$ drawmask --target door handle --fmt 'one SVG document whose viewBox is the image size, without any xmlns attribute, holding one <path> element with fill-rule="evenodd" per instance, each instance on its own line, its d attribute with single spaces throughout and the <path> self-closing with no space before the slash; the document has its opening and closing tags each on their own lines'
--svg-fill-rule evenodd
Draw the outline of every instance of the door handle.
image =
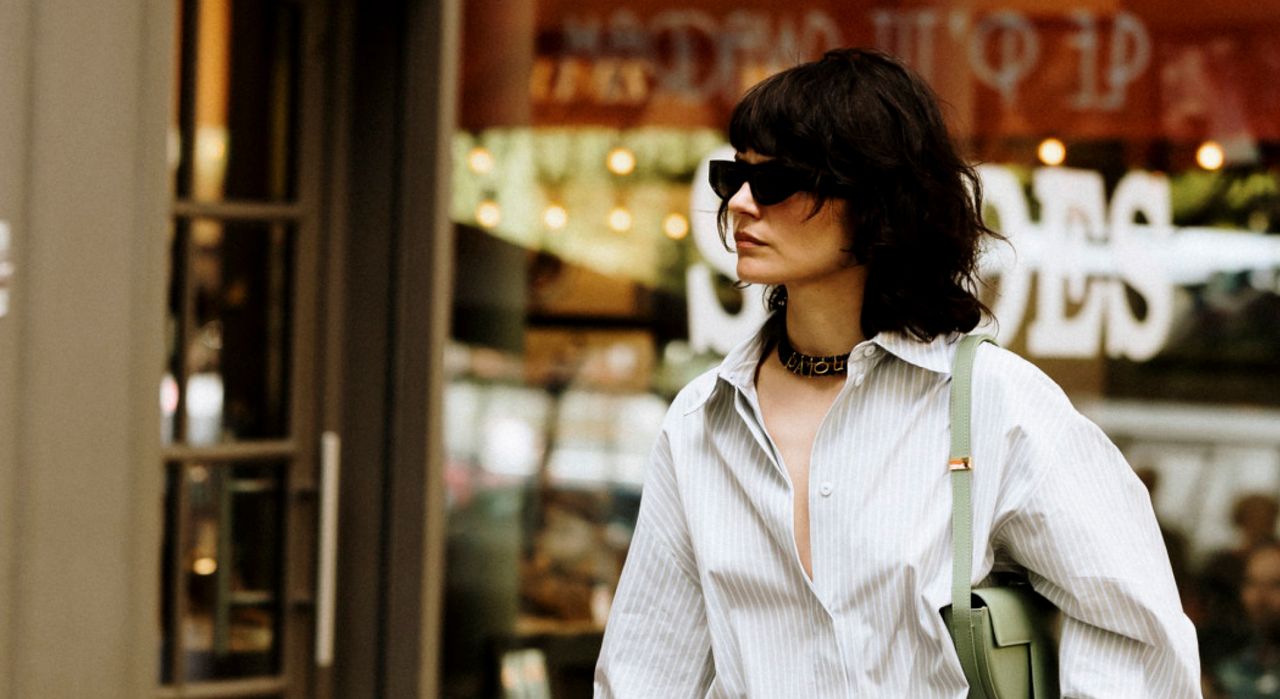
<svg viewBox="0 0 1280 699">
<path fill-rule="evenodd" d="M 341 443 L 339 435 L 332 431 L 325 431 L 321 438 L 320 502 L 317 573 L 317 612 L 315 642 L 315 662 L 318 667 L 326 668 L 332 665 L 333 658 L 336 593 L 337 535 L 340 466 L 341 462 Z"/>
</svg>

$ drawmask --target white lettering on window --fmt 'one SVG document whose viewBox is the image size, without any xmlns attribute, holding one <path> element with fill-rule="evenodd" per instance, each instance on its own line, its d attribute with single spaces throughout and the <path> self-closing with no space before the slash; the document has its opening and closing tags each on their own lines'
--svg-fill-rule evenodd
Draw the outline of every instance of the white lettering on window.
<svg viewBox="0 0 1280 699">
<path fill-rule="evenodd" d="M 1114 18 L 1109 51 L 1109 62 L 1105 74 L 1108 92 L 1100 95 L 1097 83 L 1101 46 L 1097 21 L 1093 14 L 1086 10 L 1077 10 L 1072 15 L 1078 30 L 1068 41 L 1080 54 L 1079 67 L 1080 89 L 1071 99 L 1073 107 L 1080 110 L 1097 109 L 1107 111 L 1119 110 L 1124 106 L 1128 86 L 1143 74 L 1151 61 L 1151 39 L 1146 27 L 1138 17 L 1126 11 L 1118 11 Z"/>
</svg>

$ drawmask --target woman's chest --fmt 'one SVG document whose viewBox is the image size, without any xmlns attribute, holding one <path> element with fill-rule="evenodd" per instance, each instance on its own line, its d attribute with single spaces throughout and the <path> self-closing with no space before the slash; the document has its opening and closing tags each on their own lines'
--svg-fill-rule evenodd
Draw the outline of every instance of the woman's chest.
<svg viewBox="0 0 1280 699">
<path fill-rule="evenodd" d="M 950 499 L 945 432 L 917 428 L 909 435 L 887 424 L 866 428 L 846 422 L 832 424 L 833 414 L 821 428 L 809 427 L 810 434 L 770 429 L 784 464 L 776 462 L 768 450 L 752 443 L 750 433 L 713 437 L 711 454 L 687 477 L 682 487 L 689 528 L 701 564 L 709 573 L 729 579 L 760 579 L 770 568 L 789 576 L 797 571 L 793 530 L 796 500 L 805 502 L 815 580 L 842 570 L 880 579 L 909 571 L 941 556 L 950 542 Z M 804 479 L 797 478 L 796 466 L 805 466 Z"/>
<path fill-rule="evenodd" d="M 825 419 L 838 395 L 838 391 L 823 392 L 814 391 L 802 396 L 776 396 L 762 389 L 759 400 L 761 421 L 772 446 L 797 489 L 807 482 L 810 463 L 816 439 L 824 427 Z"/>
</svg>

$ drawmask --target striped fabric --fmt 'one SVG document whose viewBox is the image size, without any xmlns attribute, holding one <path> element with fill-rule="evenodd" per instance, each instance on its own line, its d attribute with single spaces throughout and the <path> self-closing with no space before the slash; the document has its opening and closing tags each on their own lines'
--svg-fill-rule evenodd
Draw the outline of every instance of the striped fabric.
<svg viewBox="0 0 1280 699">
<path fill-rule="evenodd" d="M 886 332 L 854 348 L 847 380 L 814 440 L 809 487 L 813 578 L 804 574 L 793 539 L 791 484 L 763 425 L 753 379 L 765 338 L 760 332 L 731 352 L 719 368 L 690 383 L 675 399 L 653 452 L 634 539 L 611 612 L 596 673 L 595 697 L 753 697 L 964 698 L 968 687 L 938 609 L 950 603 L 951 548 L 948 461 L 948 384 L 957 335 L 924 343 Z M 1195 629 L 1183 613 L 1148 495 L 1108 437 L 1073 408 L 1062 390 L 1034 366 L 1007 350 L 985 344 L 977 355 L 974 380 L 973 583 L 980 583 L 995 567 L 1023 566 L 1037 589 L 1065 612 L 1060 667 L 1063 697 L 1167 699 L 1200 696 Z"/>
</svg>

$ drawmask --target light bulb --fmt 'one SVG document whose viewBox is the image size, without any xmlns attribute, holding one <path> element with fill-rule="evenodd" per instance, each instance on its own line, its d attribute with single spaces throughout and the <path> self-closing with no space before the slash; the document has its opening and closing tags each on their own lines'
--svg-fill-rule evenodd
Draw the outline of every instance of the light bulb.
<svg viewBox="0 0 1280 699">
<path fill-rule="evenodd" d="M 474 173 L 483 175 L 491 173 L 494 169 L 495 163 L 494 157 L 489 150 L 480 146 L 471 149 L 468 155 L 467 161 L 469 167 Z"/>
<path fill-rule="evenodd" d="M 687 218 L 679 213 L 670 213 L 664 219 L 662 224 L 664 233 L 673 240 L 680 240 L 686 237 L 689 232 L 689 222 Z"/>
<path fill-rule="evenodd" d="M 542 218 L 544 225 L 551 230 L 560 230 L 566 226 L 568 219 L 567 210 L 562 206 L 558 204 L 552 204 L 544 210 Z"/>
<path fill-rule="evenodd" d="M 608 213 L 607 221 L 609 228 L 616 232 L 621 233 L 625 232 L 631 229 L 633 221 L 632 214 L 624 207 L 616 207 Z"/>
<path fill-rule="evenodd" d="M 495 201 L 486 199 L 479 204 L 476 209 L 475 214 L 476 219 L 480 226 L 487 228 L 495 228 L 501 221 L 501 210 L 499 206 Z"/>
<path fill-rule="evenodd" d="M 609 170 L 615 174 L 624 176 L 633 172 L 636 166 L 636 159 L 634 153 L 629 149 L 622 147 L 618 147 L 611 150 L 607 157 L 607 166 Z"/>
<path fill-rule="evenodd" d="M 1204 143 L 1200 146 L 1196 153 L 1196 160 L 1200 167 L 1207 170 L 1218 170 L 1225 164 L 1225 154 L 1223 149 L 1220 144 L 1211 140 Z"/>
<path fill-rule="evenodd" d="M 1062 141 L 1056 138 L 1047 138 L 1040 143 L 1038 150 L 1038 156 L 1041 162 L 1050 166 L 1056 166 L 1060 165 L 1065 161 L 1066 147 Z"/>
</svg>

